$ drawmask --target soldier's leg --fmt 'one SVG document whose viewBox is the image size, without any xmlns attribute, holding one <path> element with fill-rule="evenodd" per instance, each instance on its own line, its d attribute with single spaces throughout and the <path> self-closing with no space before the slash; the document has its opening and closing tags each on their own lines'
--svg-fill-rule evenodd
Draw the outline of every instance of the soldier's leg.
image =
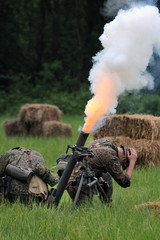
<svg viewBox="0 0 160 240">
<path fill-rule="evenodd" d="M 105 192 L 107 196 L 107 203 L 111 203 L 112 202 L 112 198 L 113 188 L 112 178 L 108 172 L 106 173 L 102 173 L 102 177 L 105 182 L 105 188 L 103 189 Z"/>
</svg>

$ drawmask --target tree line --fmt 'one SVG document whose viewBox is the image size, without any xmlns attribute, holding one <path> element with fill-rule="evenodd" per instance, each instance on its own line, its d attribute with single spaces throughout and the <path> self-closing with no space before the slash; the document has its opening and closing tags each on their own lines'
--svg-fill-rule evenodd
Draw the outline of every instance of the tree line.
<svg viewBox="0 0 160 240">
<path fill-rule="evenodd" d="M 1 86 L 5 87 L 15 82 L 16 81 L 9 77 L 22 73 L 28 76 L 26 84 L 32 85 L 34 87 L 38 85 L 45 85 L 46 83 L 52 87 L 56 86 L 57 88 L 67 89 L 80 87 L 81 83 L 85 83 L 90 68 L 92 64 L 91 59 L 94 54 L 100 49 L 100 45 L 98 38 L 102 32 L 105 21 L 104 17 L 100 14 L 100 10 L 103 6 L 103 1 L 81 0 L 33 0 L 35 1 L 29 0 L 6 0 L 4 1 L 0 1 L 0 41 L 1 49 L 0 60 Z M 8 76 L 3 79 L 1 75 Z"/>
</svg>

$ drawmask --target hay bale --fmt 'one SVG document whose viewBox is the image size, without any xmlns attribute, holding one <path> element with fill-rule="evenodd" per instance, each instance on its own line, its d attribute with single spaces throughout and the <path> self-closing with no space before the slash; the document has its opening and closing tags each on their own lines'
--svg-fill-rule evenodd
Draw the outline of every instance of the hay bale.
<svg viewBox="0 0 160 240">
<path fill-rule="evenodd" d="M 160 214 L 160 202 L 158 199 L 157 201 L 144 203 L 139 205 L 135 205 L 135 209 L 137 210 L 141 209 L 140 210 L 144 208 L 146 208 L 150 210 L 153 210 L 159 214 Z"/>
<path fill-rule="evenodd" d="M 24 124 L 18 119 L 13 119 L 15 120 L 5 120 L 5 123 L 4 121 L 3 125 L 5 132 L 6 136 L 26 136 L 27 134 L 27 130 Z"/>
<path fill-rule="evenodd" d="M 43 127 L 43 124 L 41 123 L 34 123 L 30 125 L 30 128 L 27 124 L 27 130 L 28 128 L 27 134 L 30 136 L 39 136 L 37 137 L 43 136 L 43 129 L 42 131 Z"/>
<path fill-rule="evenodd" d="M 154 141 L 143 139 L 139 139 L 135 140 L 128 137 L 118 136 L 120 137 L 107 137 L 105 138 L 112 141 L 114 140 L 119 148 L 122 144 L 123 145 L 127 147 L 134 148 L 137 152 L 138 158 L 137 156 L 136 166 L 143 167 L 152 167 L 156 165 L 160 165 L 160 157 L 159 159 L 160 153 L 160 140 L 156 140 Z"/>
<path fill-rule="evenodd" d="M 125 114 L 127 115 L 111 115 L 110 117 L 106 117 L 105 124 L 103 127 L 98 130 L 98 132 L 94 133 L 93 136 L 94 139 L 111 136 L 120 136 L 129 137 L 135 139 L 159 140 L 160 138 L 160 117 L 156 117 L 151 115 L 143 115 L 139 114 L 129 115 Z"/>
<path fill-rule="evenodd" d="M 45 121 L 50 121 L 52 120 L 61 121 L 61 114 L 62 114 L 60 110 L 57 106 L 53 105 L 43 104 L 27 104 L 23 106 L 22 106 L 20 110 L 19 115 L 20 121 L 21 121 L 31 126 L 33 124 L 37 123 L 41 123 Z"/>
<path fill-rule="evenodd" d="M 56 121 L 47 121 L 43 123 L 43 136 L 45 137 L 49 137 L 54 136 L 59 137 L 63 136 L 65 137 L 72 136 L 72 129 L 71 125 Z"/>
</svg>

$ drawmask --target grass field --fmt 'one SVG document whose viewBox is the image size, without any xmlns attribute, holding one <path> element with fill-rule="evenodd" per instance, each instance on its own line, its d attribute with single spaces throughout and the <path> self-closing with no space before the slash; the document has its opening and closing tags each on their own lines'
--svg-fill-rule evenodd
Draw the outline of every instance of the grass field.
<svg viewBox="0 0 160 240">
<path fill-rule="evenodd" d="M 92 204 L 87 203 L 75 209 L 74 212 L 71 211 L 72 203 L 65 191 L 62 197 L 58 209 L 53 208 L 49 209 L 45 206 L 37 206 L 35 205 L 31 208 L 25 206 L 19 203 L 10 204 L 6 201 L 4 205 L 0 205 L 0 240 L 41 240 L 45 239 L 62 240 L 74 240 L 78 239 L 89 240 L 95 239 L 112 240 L 160 240 L 160 217 L 153 209 L 153 211 L 145 209 L 139 210 L 135 210 L 135 205 L 154 200 L 160 199 L 160 167 L 155 167 L 151 169 L 138 169 L 134 171 L 132 180 L 131 187 L 127 189 L 123 189 L 114 182 L 114 190 L 112 207 L 108 208 L 100 202 L 96 195 Z M 2 124 L 7 117 L 0 117 L 0 154 L 16 146 L 22 146 L 33 149 L 41 153 L 45 159 L 46 165 L 50 170 L 55 171 L 55 169 L 51 167 L 56 165 L 56 159 L 60 154 L 65 152 L 68 144 L 74 145 L 79 135 L 78 128 L 79 126 L 83 126 L 83 116 L 63 116 L 63 122 L 71 124 L 73 129 L 73 137 L 69 138 L 34 138 L 30 137 L 26 138 L 6 138 Z M 88 137 L 87 143 L 91 140 L 91 136 Z"/>
</svg>

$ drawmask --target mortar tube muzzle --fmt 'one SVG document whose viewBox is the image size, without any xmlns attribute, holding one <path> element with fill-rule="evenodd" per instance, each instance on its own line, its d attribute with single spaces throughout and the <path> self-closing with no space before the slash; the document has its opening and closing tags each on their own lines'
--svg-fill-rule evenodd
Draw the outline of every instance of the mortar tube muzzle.
<svg viewBox="0 0 160 240">
<path fill-rule="evenodd" d="M 76 143 L 76 146 L 79 147 L 84 146 L 87 139 L 89 135 L 89 133 L 84 133 L 86 132 L 81 131 L 78 139 Z"/>
</svg>

